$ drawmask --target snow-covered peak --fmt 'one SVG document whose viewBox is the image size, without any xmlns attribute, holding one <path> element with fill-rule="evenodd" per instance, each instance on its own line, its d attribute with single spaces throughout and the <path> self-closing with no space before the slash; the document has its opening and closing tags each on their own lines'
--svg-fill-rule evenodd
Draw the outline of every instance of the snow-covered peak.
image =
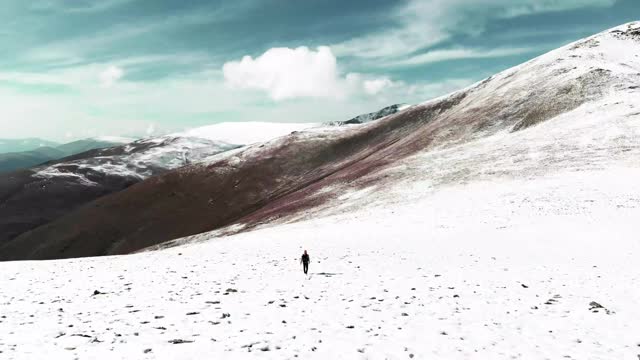
<svg viewBox="0 0 640 360">
<path fill-rule="evenodd" d="M 283 123 L 261 122 L 226 122 L 216 124 L 185 130 L 187 131 L 172 134 L 169 136 L 182 137 L 189 137 L 206 139 L 216 141 L 220 141 L 232 144 L 240 144 L 245 145 L 268 141 L 275 138 L 286 135 L 292 132 L 308 129 L 320 125 L 315 123 Z"/>
<path fill-rule="evenodd" d="M 488 137 L 502 131 L 519 131 L 541 123 L 577 109 L 587 104 L 599 101 L 613 93 L 619 94 L 621 98 L 636 96 L 640 79 L 640 23 L 635 22 L 616 27 L 587 38 L 574 42 L 493 76 L 454 93 L 424 102 L 416 107 L 417 111 L 435 108 L 439 112 L 453 107 L 455 111 L 446 112 L 446 116 L 438 116 L 438 122 L 432 126 L 446 127 L 447 131 L 438 133 L 430 143 L 431 147 L 446 147 Z"/>
<path fill-rule="evenodd" d="M 123 137 L 103 136 L 90 139 L 94 141 L 107 142 L 122 145 L 82 155 L 76 158 L 37 169 L 36 176 L 47 178 L 58 176 L 73 178 L 78 176 L 84 184 L 92 183 L 91 177 L 101 178 L 107 175 L 125 176 L 141 180 L 145 179 L 155 174 L 187 165 L 226 151 L 245 145 L 264 142 L 298 131 L 317 126 L 313 123 L 279 123 L 257 122 L 241 122 L 237 123 L 222 123 L 196 128 L 173 134 L 137 140 Z"/>
<path fill-rule="evenodd" d="M 327 123 L 327 125 L 332 126 L 338 126 L 358 124 L 362 124 L 381 119 L 387 116 L 397 113 L 409 108 L 413 105 L 405 104 L 393 104 L 395 105 L 388 106 L 377 111 L 369 113 L 359 115 L 351 119 L 344 121 L 335 121 Z"/>
<path fill-rule="evenodd" d="M 592 36 L 569 44 L 539 57 L 521 66 L 549 64 L 550 65 L 565 63 L 564 67 L 570 68 L 569 64 L 579 70 L 586 70 L 596 67 L 600 67 L 623 74 L 628 73 L 635 73 L 640 65 L 637 49 L 640 48 L 640 22 L 634 22 L 615 27 Z"/>
<path fill-rule="evenodd" d="M 134 138 L 118 136 L 97 136 L 99 137 L 94 137 L 90 139 L 101 142 L 108 142 L 116 144 L 125 144 L 130 143 L 136 141 L 136 139 Z"/>
<path fill-rule="evenodd" d="M 215 141 L 197 137 L 175 136 L 163 136 L 139 140 L 123 145 L 97 151 L 86 156 L 42 167 L 37 170 L 35 176 L 46 178 L 57 176 L 76 178 L 80 178 L 81 182 L 88 184 L 92 182 L 92 178 L 102 178 L 109 176 L 129 177 L 138 180 L 142 180 L 159 173 L 190 164 L 219 153 L 236 148 L 240 146 L 219 141 Z"/>
</svg>

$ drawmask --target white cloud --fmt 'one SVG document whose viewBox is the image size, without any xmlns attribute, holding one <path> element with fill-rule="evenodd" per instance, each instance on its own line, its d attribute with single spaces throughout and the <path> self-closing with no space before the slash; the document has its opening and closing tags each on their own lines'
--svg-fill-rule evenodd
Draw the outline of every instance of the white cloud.
<svg viewBox="0 0 640 360">
<path fill-rule="evenodd" d="M 250 56 L 245 56 L 239 61 L 226 62 L 223 67 L 223 72 L 226 83 L 233 88 L 261 90 L 267 92 L 272 99 L 278 101 L 287 99 L 308 97 L 313 98 L 333 98 L 342 99 L 351 95 L 363 93 L 374 95 L 393 84 L 389 78 L 370 79 L 361 74 L 351 73 L 343 76 L 339 73 L 336 58 L 329 47 L 321 46 L 314 50 L 304 47 L 292 48 L 272 48 L 254 59 Z"/>
<path fill-rule="evenodd" d="M 394 83 L 388 78 L 378 78 L 380 79 L 366 80 L 363 83 L 365 92 L 371 95 L 375 95 L 379 93 L 385 89 L 394 85 Z"/>
<path fill-rule="evenodd" d="M 100 82 L 103 87 L 110 87 L 120 80 L 124 75 L 124 70 L 117 66 L 112 65 L 103 70 L 99 75 Z"/>
<path fill-rule="evenodd" d="M 224 76 L 227 83 L 234 87 L 250 89 L 258 89 L 267 91 L 274 100 L 279 100 L 298 97 L 325 97 L 340 96 L 339 91 L 337 66 L 336 59 L 328 47 L 318 47 L 316 52 L 305 47 L 300 47 L 295 49 L 285 48 L 273 48 L 268 50 L 260 56 L 254 59 L 250 56 L 244 56 L 241 61 L 234 61 L 224 64 L 223 69 Z"/>
<path fill-rule="evenodd" d="M 617 0 L 429 0 L 409 0 L 404 5 L 389 13 L 389 22 L 397 25 L 374 33 L 361 36 L 331 46 L 332 50 L 339 56 L 351 56 L 370 59 L 381 58 L 402 58 L 451 38 L 455 34 L 470 34 L 474 35 L 482 32 L 487 24 L 495 19 L 503 19 L 532 14 L 554 12 L 589 7 L 604 7 L 613 5 Z"/>
</svg>

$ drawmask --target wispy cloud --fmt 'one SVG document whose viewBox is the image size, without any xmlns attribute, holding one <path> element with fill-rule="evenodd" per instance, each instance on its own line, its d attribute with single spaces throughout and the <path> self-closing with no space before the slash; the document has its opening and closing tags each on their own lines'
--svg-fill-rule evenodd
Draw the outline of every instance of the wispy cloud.
<svg viewBox="0 0 640 360">
<path fill-rule="evenodd" d="M 44 62 L 62 65 L 72 65 L 89 61 L 92 55 L 101 51 L 117 49 L 117 44 L 134 39 L 146 34 L 160 33 L 187 26 L 202 24 L 212 21 L 214 15 L 206 13 L 193 13 L 169 16 L 162 19 L 144 19 L 134 24 L 118 24 L 97 33 L 83 35 L 54 42 L 29 50 L 21 56 L 23 60 L 29 62 Z"/>
<path fill-rule="evenodd" d="M 402 6 L 389 13 L 389 21 L 395 26 L 332 45 L 332 49 L 339 56 L 350 56 L 368 59 L 385 58 L 403 58 L 421 50 L 450 39 L 456 34 L 477 34 L 483 32 L 489 22 L 496 19 L 504 19 L 533 14 L 554 12 L 589 7 L 606 7 L 615 4 L 616 0 L 521 0 L 517 1 L 511 0 L 409 0 Z"/>
<path fill-rule="evenodd" d="M 421 54 L 409 56 L 403 59 L 398 59 L 386 62 L 380 64 L 385 67 L 392 66 L 415 66 L 453 60 L 472 59 L 495 58 L 519 55 L 530 53 L 538 51 L 538 49 L 533 47 L 517 47 L 513 48 L 496 48 L 492 49 L 470 48 L 459 48 L 434 50 Z"/>
<path fill-rule="evenodd" d="M 166 44 L 173 44 L 192 29 L 198 27 L 209 27 L 237 18 L 257 4 L 252 0 L 239 0 L 214 6 L 203 3 L 196 3 L 181 7 L 169 13 L 143 13 L 137 16 L 105 15 L 114 21 L 98 21 L 108 26 L 93 26 L 82 23 L 82 27 L 76 31 L 58 31 L 65 19 L 76 19 L 80 17 L 100 17 L 99 11 L 118 8 L 128 4 L 144 3 L 144 0 L 107 0 L 103 1 L 73 0 L 43 0 L 30 7 L 39 9 L 45 14 L 32 14 L 21 12 L 19 8 L 0 16 L 0 20 L 7 20 L 6 28 L 9 34 L 19 34 L 26 39 L 30 34 L 34 39 L 34 46 L 24 46 L 16 45 L 11 57 L 21 65 L 41 66 L 47 68 L 80 66 L 95 62 L 112 61 L 134 57 L 172 55 L 201 52 L 197 55 L 202 55 L 206 49 L 195 50 L 187 48 L 177 51 L 172 46 L 164 47 L 159 45 L 147 46 L 147 41 L 157 45 L 163 43 L 157 39 L 165 39 Z M 61 32 L 60 36 L 51 41 L 41 41 L 38 32 L 48 28 Z M 209 50 L 208 55 L 212 57 L 218 56 Z M 69 12 L 85 12 L 77 16 Z"/>
<path fill-rule="evenodd" d="M 69 0 L 39 0 L 41 1 L 36 1 L 30 4 L 30 10 L 35 11 L 73 13 L 86 13 L 97 12 L 106 10 L 129 3 L 133 2 L 138 0 L 103 0 L 99 1 Z"/>
</svg>

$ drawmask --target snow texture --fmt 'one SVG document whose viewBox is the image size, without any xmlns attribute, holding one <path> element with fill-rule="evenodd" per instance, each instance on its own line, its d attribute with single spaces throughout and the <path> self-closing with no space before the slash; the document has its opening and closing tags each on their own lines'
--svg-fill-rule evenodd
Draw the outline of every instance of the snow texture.
<svg viewBox="0 0 640 360">
<path fill-rule="evenodd" d="M 60 177 L 77 178 L 84 184 L 92 184 L 90 177 L 107 175 L 111 174 L 130 177 L 140 180 L 145 179 L 162 171 L 174 169 L 196 162 L 201 161 L 216 154 L 257 142 L 262 142 L 297 131 L 313 127 L 318 125 L 311 123 L 275 123 L 246 122 L 242 123 L 222 123 L 193 129 L 178 133 L 134 141 L 124 146 L 124 153 L 115 155 L 99 156 L 76 160 L 67 161 L 38 169 L 34 176 L 42 178 Z M 102 137 L 115 142 L 126 143 L 127 138 Z"/>
<path fill-rule="evenodd" d="M 66 161 L 36 169 L 34 176 L 42 178 L 61 177 L 71 177 L 82 178 L 82 183 L 91 184 L 90 177 L 112 174 L 141 180 L 149 177 L 158 171 L 173 169 L 183 166 L 221 152 L 236 148 L 240 146 L 221 142 L 217 142 L 200 138 L 164 136 L 160 137 L 140 140 L 124 145 L 122 153 L 97 156 L 75 160 Z"/>
<path fill-rule="evenodd" d="M 181 136 L 194 137 L 236 144 L 248 145 L 254 143 L 265 142 L 272 139 L 283 136 L 295 131 L 299 131 L 317 126 L 319 125 L 315 123 L 278 123 L 256 122 L 239 122 L 235 123 L 227 122 L 191 129 L 181 133 L 172 134 L 175 136 Z"/>
<path fill-rule="evenodd" d="M 117 144 L 124 144 L 136 141 L 136 139 L 127 137 L 117 136 L 98 136 L 98 137 L 91 138 L 97 141 L 108 142 L 109 142 Z"/>
</svg>

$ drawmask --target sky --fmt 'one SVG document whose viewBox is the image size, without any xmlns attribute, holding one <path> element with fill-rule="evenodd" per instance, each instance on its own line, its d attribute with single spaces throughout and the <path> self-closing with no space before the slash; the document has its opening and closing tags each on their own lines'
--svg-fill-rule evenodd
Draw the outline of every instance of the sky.
<svg viewBox="0 0 640 360">
<path fill-rule="evenodd" d="M 288 122 L 318 122 L 343 120 L 396 103 L 418 103 L 454 91 L 563 45 L 623 23 L 640 20 L 640 0 L 235 0 L 3 0 L 0 22 L 0 138 L 38 137 L 62 142 L 93 136 L 149 136 L 222 122 L 253 121 Z"/>
</svg>

